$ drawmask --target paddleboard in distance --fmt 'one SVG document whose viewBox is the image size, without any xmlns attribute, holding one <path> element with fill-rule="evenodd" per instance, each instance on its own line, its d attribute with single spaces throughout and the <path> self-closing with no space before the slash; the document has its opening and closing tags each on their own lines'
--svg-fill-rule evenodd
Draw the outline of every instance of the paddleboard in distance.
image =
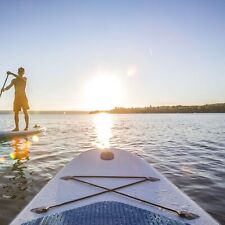
<svg viewBox="0 0 225 225">
<path fill-rule="evenodd" d="M 82 153 L 65 166 L 54 178 L 47 183 L 44 187 L 22 211 L 18 215 L 12 222 L 11 225 L 36 225 L 40 224 L 57 225 L 67 225 L 71 224 L 76 225 L 147 225 L 151 224 L 158 225 L 214 225 L 219 223 L 215 220 L 205 211 L 159 172 L 141 158 L 125 150 L 113 149 L 102 150 L 98 149 L 94 149 Z"/>
<path fill-rule="evenodd" d="M 0 140 L 9 140 L 14 138 L 25 137 L 36 135 L 43 133 L 47 130 L 46 129 L 45 127 L 36 127 L 38 128 L 34 128 L 24 131 L 26 130 L 16 131 L 0 131 Z"/>
</svg>

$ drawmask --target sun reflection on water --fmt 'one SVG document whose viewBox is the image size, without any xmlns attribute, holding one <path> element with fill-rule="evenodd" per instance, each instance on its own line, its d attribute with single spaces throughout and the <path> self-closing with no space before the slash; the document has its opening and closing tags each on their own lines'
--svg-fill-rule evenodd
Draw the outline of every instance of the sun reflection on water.
<svg viewBox="0 0 225 225">
<path fill-rule="evenodd" d="M 31 146 L 31 142 L 27 139 L 15 138 L 17 139 L 13 139 L 11 143 L 12 151 L 10 154 L 10 158 L 14 160 L 22 160 L 29 159 L 29 152 L 30 154 L 29 150 Z"/>
<path fill-rule="evenodd" d="M 110 147 L 110 140 L 112 133 L 111 128 L 112 130 L 112 116 L 111 114 L 103 113 L 99 113 L 101 114 L 96 114 L 94 117 L 94 122 L 97 138 L 97 140 L 95 144 L 99 148 L 106 148 Z"/>
</svg>

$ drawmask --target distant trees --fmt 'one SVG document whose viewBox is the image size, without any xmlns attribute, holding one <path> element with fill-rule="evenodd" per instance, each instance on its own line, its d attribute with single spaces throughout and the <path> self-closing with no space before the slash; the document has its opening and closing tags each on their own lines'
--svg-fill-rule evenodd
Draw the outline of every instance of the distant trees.
<svg viewBox="0 0 225 225">
<path fill-rule="evenodd" d="M 130 108 L 116 107 L 114 109 L 105 111 L 93 111 L 89 113 L 99 113 L 104 112 L 118 114 L 137 113 L 225 113 L 225 103 L 218 103 L 216 104 L 197 105 L 185 106 L 181 105 L 171 106 L 158 106 L 154 107 L 150 105 L 151 106 L 145 107 L 138 107 L 140 108 L 134 107 Z"/>
</svg>

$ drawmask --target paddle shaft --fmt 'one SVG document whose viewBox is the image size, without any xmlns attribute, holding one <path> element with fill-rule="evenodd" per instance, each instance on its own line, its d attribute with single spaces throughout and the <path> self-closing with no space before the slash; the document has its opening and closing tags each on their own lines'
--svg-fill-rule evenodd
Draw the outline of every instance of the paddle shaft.
<svg viewBox="0 0 225 225">
<path fill-rule="evenodd" d="M 6 78 L 2 87 L 0 94 L 0 98 L 1 98 L 3 91 L 4 88 L 8 79 L 9 74 L 7 74 Z"/>
</svg>

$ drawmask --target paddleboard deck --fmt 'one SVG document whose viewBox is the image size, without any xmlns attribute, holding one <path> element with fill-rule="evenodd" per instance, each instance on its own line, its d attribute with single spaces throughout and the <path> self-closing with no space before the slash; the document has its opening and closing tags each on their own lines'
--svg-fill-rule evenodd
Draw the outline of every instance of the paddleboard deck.
<svg viewBox="0 0 225 225">
<path fill-rule="evenodd" d="M 42 127 L 38 128 L 34 128 L 24 131 L 25 130 L 19 131 L 0 131 L 0 140 L 9 140 L 14 138 L 25 137 L 31 136 L 43 133 L 45 132 L 46 128 Z"/>
<path fill-rule="evenodd" d="M 51 180 L 47 184 L 19 214 L 10 225 L 15 225 L 22 224 L 26 225 L 51 224 L 65 225 L 69 224 L 80 225 L 103 225 L 107 224 L 134 225 L 157 224 L 161 225 L 168 224 L 180 225 L 179 224 L 209 225 L 220 224 L 212 218 L 212 217 L 155 169 L 139 157 L 127 151 L 115 149 L 109 149 L 113 154 L 113 159 L 104 160 L 101 158 L 102 150 L 96 149 L 84 152 L 69 163 Z M 190 220 L 177 215 L 172 211 L 155 206 L 160 205 L 172 210 L 191 212 L 199 217 Z M 58 205 L 49 209 L 42 213 L 36 213 L 34 209 L 51 206 Z M 84 199 L 74 202 L 70 200 L 83 198 Z M 147 204 L 147 202 L 155 203 L 156 205 Z M 128 186 L 119 189 L 117 188 L 126 185 Z M 112 189 L 123 194 L 113 192 Z M 135 197 L 130 199 L 127 195 Z M 95 186 L 88 184 L 90 183 L 95 184 Z M 144 201 L 137 200 L 137 198 L 144 200 Z M 70 201 L 70 203 L 61 204 Z M 92 197 L 85 197 L 92 195 Z M 141 181 L 146 178 L 147 180 Z M 127 185 L 132 183 L 136 184 Z"/>
</svg>

